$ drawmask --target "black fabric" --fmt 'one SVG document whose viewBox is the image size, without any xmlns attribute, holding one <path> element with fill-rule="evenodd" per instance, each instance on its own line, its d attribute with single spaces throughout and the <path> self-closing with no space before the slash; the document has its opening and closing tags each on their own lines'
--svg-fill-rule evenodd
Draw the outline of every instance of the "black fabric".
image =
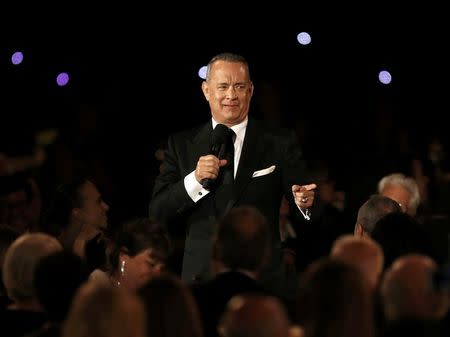
<svg viewBox="0 0 450 337">
<path fill-rule="evenodd" d="M 219 176 L 218 176 L 215 194 L 215 200 L 216 214 L 221 215 L 228 210 L 229 206 L 228 205 L 231 199 L 232 195 L 232 188 L 234 181 L 234 143 L 236 135 L 232 129 L 230 129 L 227 138 L 225 152 L 225 156 L 218 159 L 226 159 L 227 163 L 225 166 L 220 168 Z"/>
</svg>

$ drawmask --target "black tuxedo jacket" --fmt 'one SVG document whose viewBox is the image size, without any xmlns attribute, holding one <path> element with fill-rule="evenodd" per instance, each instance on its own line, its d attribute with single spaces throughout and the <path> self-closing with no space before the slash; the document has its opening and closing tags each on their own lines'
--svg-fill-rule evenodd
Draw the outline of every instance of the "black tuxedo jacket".
<svg viewBox="0 0 450 337">
<path fill-rule="evenodd" d="M 156 179 L 149 211 L 149 215 L 167 224 L 176 219 L 186 224 L 187 233 L 183 263 L 182 279 L 188 282 L 197 279 L 207 279 L 211 276 L 210 269 L 212 237 L 215 232 L 218 214 L 214 205 L 214 190 L 194 204 L 184 187 L 184 177 L 195 170 L 199 157 L 209 154 L 211 145 L 212 122 L 210 121 L 201 127 L 170 136 L 164 162 L 161 167 L 161 173 Z M 280 244 L 279 225 L 279 210 L 282 196 L 284 193 L 290 202 L 293 215 L 302 220 L 302 215 L 294 204 L 291 186 L 295 184 L 304 184 L 309 183 L 297 138 L 294 132 L 282 129 L 273 129 L 249 117 L 244 141 L 233 188 L 232 196 L 226 208 L 238 206 L 253 206 L 265 215 L 272 229 L 274 248 L 273 253 L 279 251 Z"/>
</svg>

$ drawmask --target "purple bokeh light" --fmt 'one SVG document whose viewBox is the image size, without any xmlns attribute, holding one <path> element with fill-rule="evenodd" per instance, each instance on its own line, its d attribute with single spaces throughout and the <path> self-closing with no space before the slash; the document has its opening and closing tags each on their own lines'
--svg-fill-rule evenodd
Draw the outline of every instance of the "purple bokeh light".
<svg viewBox="0 0 450 337">
<path fill-rule="evenodd" d="M 206 79 L 207 70 L 207 66 L 203 66 L 199 69 L 198 74 L 198 76 L 203 79 Z"/>
<path fill-rule="evenodd" d="M 11 57 L 11 61 L 14 65 L 18 65 L 22 63 L 24 57 L 22 52 L 18 51 L 17 51 L 13 53 Z"/>
<path fill-rule="evenodd" d="M 389 71 L 383 70 L 384 71 L 380 71 L 378 76 L 379 80 L 382 84 L 386 84 L 386 85 L 391 83 L 392 79 L 392 77 Z"/>
<path fill-rule="evenodd" d="M 302 45 L 307 45 L 311 43 L 311 37 L 309 33 L 305 32 L 302 32 L 298 34 L 297 37 L 298 42 Z"/>
<path fill-rule="evenodd" d="M 68 73 L 64 72 L 57 75 L 56 81 L 59 86 L 63 86 L 67 85 L 69 81 L 69 77 Z"/>
</svg>

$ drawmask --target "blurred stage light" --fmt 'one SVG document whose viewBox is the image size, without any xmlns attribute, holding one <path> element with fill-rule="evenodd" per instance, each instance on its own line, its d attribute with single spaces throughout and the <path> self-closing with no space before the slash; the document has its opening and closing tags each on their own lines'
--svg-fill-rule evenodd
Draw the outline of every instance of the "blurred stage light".
<svg viewBox="0 0 450 337">
<path fill-rule="evenodd" d="M 392 79 L 392 77 L 390 73 L 388 71 L 384 70 L 382 71 L 380 71 L 378 76 L 379 80 L 382 84 L 387 84 L 391 83 Z"/>
<path fill-rule="evenodd" d="M 22 63 L 23 59 L 23 53 L 19 51 L 17 51 L 13 53 L 11 57 L 11 61 L 14 65 L 18 65 Z"/>
<path fill-rule="evenodd" d="M 203 79 L 206 79 L 207 67 L 208 66 L 203 66 L 199 69 L 198 74 L 198 76 Z"/>
<path fill-rule="evenodd" d="M 302 45 L 307 45 L 311 43 L 311 35 L 306 32 L 302 32 L 298 34 L 297 37 L 298 42 Z"/>
<path fill-rule="evenodd" d="M 63 73 L 58 74 L 57 79 L 56 77 L 56 81 L 58 85 L 59 86 L 63 86 L 67 85 L 69 81 L 69 77 L 68 73 L 63 72 Z"/>
</svg>

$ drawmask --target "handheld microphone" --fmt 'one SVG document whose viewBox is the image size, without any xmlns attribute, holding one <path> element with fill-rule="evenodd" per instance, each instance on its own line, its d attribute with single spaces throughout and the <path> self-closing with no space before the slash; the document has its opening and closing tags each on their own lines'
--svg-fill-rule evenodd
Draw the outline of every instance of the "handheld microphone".
<svg viewBox="0 0 450 337">
<path fill-rule="evenodd" d="M 221 159 L 225 156 L 227 149 L 226 150 L 228 136 L 230 131 L 228 127 L 222 124 L 217 124 L 212 133 L 211 142 L 211 147 L 210 154 L 211 154 Z M 213 179 L 204 179 L 201 181 L 202 187 L 208 190 L 212 188 L 214 181 Z"/>
</svg>

